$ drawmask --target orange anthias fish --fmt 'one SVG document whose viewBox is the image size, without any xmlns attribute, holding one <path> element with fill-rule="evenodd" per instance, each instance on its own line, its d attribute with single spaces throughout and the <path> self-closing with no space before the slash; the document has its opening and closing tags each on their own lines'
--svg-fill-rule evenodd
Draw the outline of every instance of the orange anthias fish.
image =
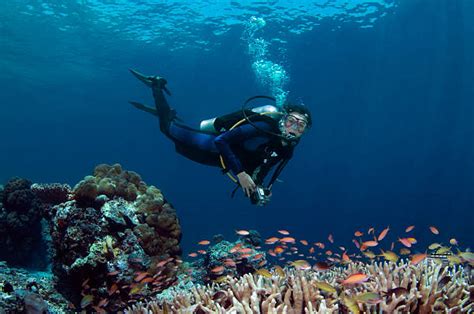
<svg viewBox="0 0 474 314">
<path fill-rule="evenodd" d="M 436 235 L 440 234 L 439 233 L 439 230 L 435 227 L 434 226 L 430 226 L 429 228 L 432 233 Z"/>
<path fill-rule="evenodd" d="M 363 233 L 359 231 L 355 231 L 354 236 L 359 237 L 363 236 Z"/>
<path fill-rule="evenodd" d="M 279 254 L 283 253 L 285 249 L 283 247 L 279 246 L 277 246 L 276 248 L 275 246 L 274 252 L 275 254 Z"/>
<path fill-rule="evenodd" d="M 405 232 L 409 232 L 413 230 L 415 227 L 414 225 L 410 225 L 412 226 L 408 226 L 405 230 Z"/>
<path fill-rule="evenodd" d="M 324 243 L 320 242 L 316 242 L 316 243 L 313 244 L 321 249 L 324 249 L 325 247 Z"/>
<path fill-rule="evenodd" d="M 368 276 L 366 274 L 360 273 L 354 273 L 341 282 L 342 285 L 346 285 L 363 283 L 364 282 L 368 280 Z"/>
<path fill-rule="evenodd" d="M 240 235 L 245 236 L 250 234 L 248 230 L 236 230 L 236 234 Z"/>
<path fill-rule="evenodd" d="M 189 253 L 188 256 L 193 257 L 197 257 L 198 254 L 195 252 L 191 252 L 193 253 Z"/>
<path fill-rule="evenodd" d="M 342 256 L 342 260 L 346 263 L 352 262 L 351 261 L 351 260 L 347 254 L 346 253 L 345 251 Z"/>
<path fill-rule="evenodd" d="M 304 240 L 300 240 L 300 243 L 306 246 L 308 245 L 308 241 Z"/>
<path fill-rule="evenodd" d="M 368 240 L 370 241 L 366 241 L 362 243 L 363 246 L 368 247 L 374 247 L 378 245 L 378 242 L 374 240 Z"/>
<path fill-rule="evenodd" d="M 211 269 L 212 274 L 213 273 L 216 274 L 221 273 L 225 270 L 224 266 L 217 266 Z"/>
<path fill-rule="evenodd" d="M 400 238 L 398 239 L 404 246 L 409 247 L 413 246 L 412 245 L 410 241 L 405 238 Z"/>
<path fill-rule="evenodd" d="M 279 241 L 283 243 L 295 243 L 295 239 L 292 237 L 283 237 L 285 238 L 281 238 Z"/>
<path fill-rule="evenodd" d="M 197 243 L 200 245 L 209 245 L 210 243 L 210 241 L 208 240 L 203 240 Z"/>
<path fill-rule="evenodd" d="M 278 237 L 272 237 L 270 238 L 269 238 L 265 240 L 265 244 L 269 244 L 270 245 L 275 243 L 280 240 L 279 239 Z"/>
<path fill-rule="evenodd" d="M 384 229 L 379 235 L 377 239 L 379 241 L 380 241 L 385 238 L 385 237 L 387 234 L 389 230 L 389 227 L 388 227 Z"/>
<path fill-rule="evenodd" d="M 289 231 L 285 230 L 278 230 L 278 234 L 279 233 L 283 235 L 289 235 L 290 234 Z"/>
<path fill-rule="evenodd" d="M 427 254 L 422 253 L 420 254 L 414 254 L 411 259 L 411 263 L 414 265 L 416 265 L 422 261 L 427 257 Z"/>
</svg>

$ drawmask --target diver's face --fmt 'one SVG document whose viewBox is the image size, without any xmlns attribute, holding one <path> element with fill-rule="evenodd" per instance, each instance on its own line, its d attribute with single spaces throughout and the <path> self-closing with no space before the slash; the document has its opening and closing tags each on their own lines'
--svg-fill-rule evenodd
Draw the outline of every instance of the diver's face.
<svg viewBox="0 0 474 314">
<path fill-rule="evenodd" d="M 304 115 L 297 112 L 290 112 L 286 117 L 284 121 L 284 124 L 285 132 L 297 138 L 301 137 L 305 131 L 308 123 L 306 118 Z"/>
</svg>

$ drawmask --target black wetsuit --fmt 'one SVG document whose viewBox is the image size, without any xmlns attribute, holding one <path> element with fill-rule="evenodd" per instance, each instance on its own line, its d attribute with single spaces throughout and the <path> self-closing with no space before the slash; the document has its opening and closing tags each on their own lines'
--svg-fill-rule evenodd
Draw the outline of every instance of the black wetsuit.
<svg viewBox="0 0 474 314">
<path fill-rule="evenodd" d="M 278 126 L 278 122 L 271 118 L 262 119 L 253 123 L 258 127 L 248 124 L 244 124 L 233 129 L 222 133 L 218 135 L 205 132 L 191 128 L 176 121 L 166 100 L 161 89 L 152 87 L 157 113 L 160 120 L 160 130 L 175 143 L 176 151 L 187 158 L 200 163 L 213 166 L 221 167 L 219 156 L 222 155 L 227 169 L 235 175 L 243 171 L 247 172 L 252 177 L 257 185 L 262 185 L 266 176 L 273 167 L 278 164 L 269 185 L 273 184 L 281 171 L 292 156 L 295 145 L 283 145 L 282 138 L 262 131 L 264 130 L 279 134 L 281 133 Z"/>
</svg>

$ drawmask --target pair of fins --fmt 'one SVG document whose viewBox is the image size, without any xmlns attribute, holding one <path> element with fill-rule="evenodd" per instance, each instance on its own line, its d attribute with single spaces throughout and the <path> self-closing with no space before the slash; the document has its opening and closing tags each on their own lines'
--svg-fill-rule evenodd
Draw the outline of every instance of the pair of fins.
<svg viewBox="0 0 474 314">
<path fill-rule="evenodd" d="M 167 82 L 164 78 L 157 76 L 147 76 L 133 69 L 129 69 L 132 74 L 139 80 L 143 82 L 146 85 L 151 88 L 153 85 L 154 81 L 161 80 L 161 84 L 162 84 L 161 88 L 167 95 L 171 96 L 171 92 L 169 90 L 166 86 Z M 156 109 L 152 107 L 147 106 L 141 103 L 133 101 L 129 101 L 130 105 L 131 104 L 138 109 L 149 113 L 158 117 L 158 114 Z M 177 120 L 182 120 L 180 119 L 176 117 Z"/>
</svg>

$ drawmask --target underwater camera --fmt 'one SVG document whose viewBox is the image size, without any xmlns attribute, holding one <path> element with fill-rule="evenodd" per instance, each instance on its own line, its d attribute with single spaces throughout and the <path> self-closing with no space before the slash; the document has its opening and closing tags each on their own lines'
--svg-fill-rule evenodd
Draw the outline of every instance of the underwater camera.
<svg viewBox="0 0 474 314">
<path fill-rule="evenodd" d="M 267 204 L 270 200 L 270 189 L 264 188 L 260 186 L 257 186 L 255 190 L 251 195 L 250 199 L 252 204 L 259 206 L 263 206 Z"/>
</svg>

